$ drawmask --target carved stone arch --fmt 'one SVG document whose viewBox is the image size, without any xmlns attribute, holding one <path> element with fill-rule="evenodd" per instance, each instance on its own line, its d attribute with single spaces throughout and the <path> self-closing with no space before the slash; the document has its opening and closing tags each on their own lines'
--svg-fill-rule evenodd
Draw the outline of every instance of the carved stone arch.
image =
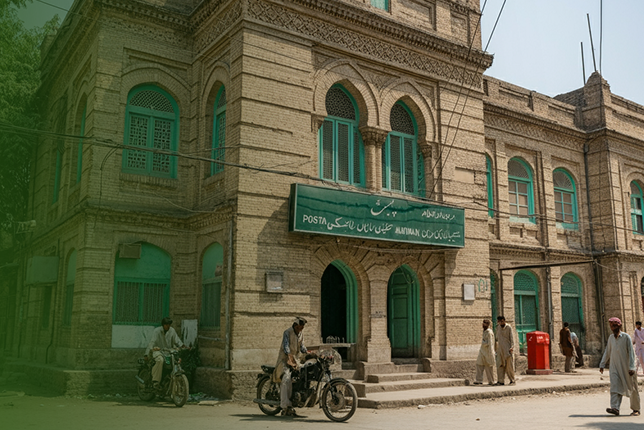
<svg viewBox="0 0 644 430">
<path fill-rule="evenodd" d="M 229 87 L 230 79 L 230 70 L 229 65 L 221 61 L 218 61 L 212 65 L 212 70 L 205 80 L 205 84 L 202 89 L 200 110 L 202 115 L 207 114 L 208 106 L 214 102 L 214 98 L 222 85 L 227 88 Z"/>
<path fill-rule="evenodd" d="M 166 91 L 172 96 L 179 107 L 179 112 L 181 117 L 189 117 L 190 113 L 189 109 L 190 103 L 190 86 L 184 79 L 169 69 L 160 65 L 155 65 L 148 64 L 144 65 L 134 65 L 127 68 L 123 72 L 121 84 L 123 90 L 120 95 L 120 101 L 123 106 L 127 105 L 128 96 L 135 87 L 145 84 L 155 85 Z"/>
<path fill-rule="evenodd" d="M 391 110 L 396 102 L 401 101 L 411 110 L 418 127 L 418 141 L 420 146 L 427 145 L 436 140 L 436 122 L 433 110 L 420 88 L 414 81 L 407 79 L 395 81 L 382 90 L 381 116 L 379 121 L 385 129 L 390 129 L 390 116 Z"/>
<path fill-rule="evenodd" d="M 315 73 L 314 80 L 313 111 L 314 116 L 318 118 L 323 118 L 327 116 L 325 102 L 327 93 L 332 86 L 336 84 L 342 85 L 353 97 L 357 103 L 360 117 L 359 126 L 376 126 L 379 117 L 378 108 L 378 99 L 375 87 L 371 84 L 355 62 L 350 60 L 338 60 L 326 64 L 324 69 L 319 70 Z"/>
<path fill-rule="evenodd" d="M 641 171 L 632 170 L 634 171 L 629 172 L 624 175 L 624 182 L 623 186 L 626 194 L 630 195 L 630 187 L 632 182 L 636 182 L 644 191 L 644 176 Z"/>
<path fill-rule="evenodd" d="M 571 170 L 568 166 L 558 165 L 556 165 L 552 167 L 552 171 L 553 175 L 555 171 L 558 170 L 564 171 L 566 173 L 573 179 L 577 192 L 579 192 L 580 178 L 579 179 L 573 170 Z"/>
</svg>

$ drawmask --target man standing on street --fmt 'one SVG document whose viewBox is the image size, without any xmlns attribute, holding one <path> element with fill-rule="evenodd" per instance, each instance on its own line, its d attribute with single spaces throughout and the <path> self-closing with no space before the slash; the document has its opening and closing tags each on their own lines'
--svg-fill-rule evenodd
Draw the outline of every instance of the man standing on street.
<svg viewBox="0 0 644 430">
<path fill-rule="evenodd" d="M 572 371 L 572 360 L 575 354 L 574 349 L 572 342 L 571 335 L 568 322 L 564 322 L 563 327 L 560 331 L 560 339 L 559 341 L 562 353 L 565 357 L 565 372 L 568 373 Z"/>
<path fill-rule="evenodd" d="M 626 333 L 620 331 L 622 324 L 619 318 L 614 317 L 609 319 L 609 324 L 614 336 L 609 336 L 605 352 L 599 365 L 601 374 L 607 365 L 609 366 L 611 400 L 610 401 L 610 408 L 606 408 L 606 412 L 615 415 L 619 415 L 619 409 L 624 395 L 630 397 L 630 406 L 633 411 L 630 416 L 640 416 L 640 401 L 638 389 L 635 361 L 635 357 L 630 336 Z"/>
<path fill-rule="evenodd" d="M 642 369 L 644 372 L 644 330 L 642 330 L 642 325 L 641 321 L 636 321 L 636 329 L 633 336 L 633 342 L 636 356 L 638 360 L 637 367 Z"/>
<path fill-rule="evenodd" d="M 298 357 L 300 353 L 306 353 L 307 350 L 303 343 L 303 336 L 302 331 L 307 321 L 304 317 L 296 317 L 291 327 L 284 331 L 278 355 L 276 367 L 274 371 L 273 378 L 275 382 L 281 382 L 281 395 L 280 404 L 283 416 L 295 416 L 296 414 L 290 399 L 292 391 L 292 382 L 291 369 L 298 368 L 299 364 Z"/>
<path fill-rule="evenodd" d="M 490 327 L 491 323 L 489 319 L 484 319 L 482 324 L 483 332 L 482 342 L 476 364 L 476 376 L 474 384 L 477 385 L 481 385 L 483 380 L 483 373 L 485 371 L 489 385 L 494 385 L 493 371 L 493 367 L 495 363 L 494 358 L 494 351 L 495 339 L 493 331 Z"/>
<path fill-rule="evenodd" d="M 505 377 L 506 372 L 510 383 L 508 384 L 513 385 L 516 383 L 515 379 L 513 355 L 514 345 L 514 339 L 512 327 L 506 323 L 504 316 L 498 316 L 497 319 L 498 325 L 496 338 L 497 342 L 497 346 L 496 350 L 497 354 L 497 374 L 498 380 L 497 385 L 504 385 Z"/>
</svg>

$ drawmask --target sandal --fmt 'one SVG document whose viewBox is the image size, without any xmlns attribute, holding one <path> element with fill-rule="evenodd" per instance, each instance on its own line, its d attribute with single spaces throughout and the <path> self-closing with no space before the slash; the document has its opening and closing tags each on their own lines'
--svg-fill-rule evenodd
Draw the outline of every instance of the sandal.
<svg viewBox="0 0 644 430">
<path fill-rule="evenodd" d="M 632 416 L 640 416 L 640 411 L 634 411 L 629 415 Z"/>
<path fill-rule="evenodd" d="M 614 408 L 607 408 L 606 411 L 607 413 L 612 414 L 618 416 L 619 416 L 619 410 Z"/>
</svg>

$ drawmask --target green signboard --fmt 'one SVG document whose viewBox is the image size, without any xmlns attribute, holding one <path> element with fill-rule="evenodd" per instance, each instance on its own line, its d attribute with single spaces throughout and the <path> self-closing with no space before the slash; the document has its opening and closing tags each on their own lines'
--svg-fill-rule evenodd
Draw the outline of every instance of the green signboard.
<svg viewBox="0 0 644 430">
<path fill-rule="evenodd" d="M 456 208 L 401 199 L 292 183 L 290 201 L 289 231 L 353 237 L 380 240 L 452 247 L 464 247 L 464 209 Z"/>
</svg>

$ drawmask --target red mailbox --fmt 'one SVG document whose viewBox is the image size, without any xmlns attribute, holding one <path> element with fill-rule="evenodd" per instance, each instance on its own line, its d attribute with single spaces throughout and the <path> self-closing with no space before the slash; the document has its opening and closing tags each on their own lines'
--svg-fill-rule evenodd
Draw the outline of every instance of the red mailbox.
<svg viewBox="0 0 644 430">
<path fill-rule="evenodd" d="M 534 331 L 526 334 L 528 361 L 528 368 L 527 373 L 532 374 L 551 374 L 553 370 L 550 370 L 550 353 L 549 349 L 550 341 L 549 334 L 544 332 Z"/>
</svg>

